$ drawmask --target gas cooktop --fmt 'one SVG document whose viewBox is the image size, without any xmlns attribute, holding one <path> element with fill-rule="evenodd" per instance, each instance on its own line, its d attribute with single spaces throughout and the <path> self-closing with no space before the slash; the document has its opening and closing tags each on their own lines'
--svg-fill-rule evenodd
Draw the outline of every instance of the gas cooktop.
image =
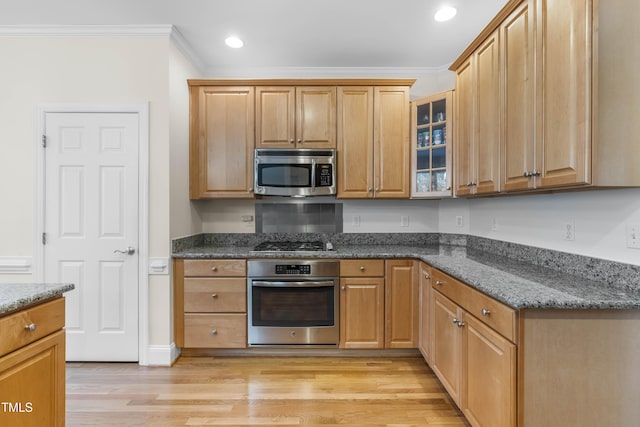
<svg viewBox="0 0 640 427">
<path fill-rule="evenodd" d="M 303 242 L 282 242 L 284 241 L 272 242 L 267 241 L 259 244 L 255 246 L 254 251 L 275 251 L 279 252 L 290 251 L 320 251 L 324 250 L 324 246 L 323 242 L 319 241 Z"/>
</svg>

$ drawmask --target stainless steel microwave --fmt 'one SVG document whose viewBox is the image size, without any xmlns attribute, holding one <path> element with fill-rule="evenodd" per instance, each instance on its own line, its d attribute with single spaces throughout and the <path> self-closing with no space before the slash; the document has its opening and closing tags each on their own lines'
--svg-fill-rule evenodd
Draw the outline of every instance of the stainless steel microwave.
<svg viewBox="0 0 640 427">
<path fill-rule="evenodd" d="M 336 153 L 334 149 L 255 149 L 254 190 L 257 195 L 266 195 L 299 197 L 329 195 L 336 195 Z"/>
</svg>

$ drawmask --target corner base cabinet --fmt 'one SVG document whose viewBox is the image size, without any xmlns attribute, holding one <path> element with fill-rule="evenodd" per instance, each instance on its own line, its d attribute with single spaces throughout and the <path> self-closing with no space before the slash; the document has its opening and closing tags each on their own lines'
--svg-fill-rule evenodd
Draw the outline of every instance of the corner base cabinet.
<svg viewBox="0 0 640 427">
<path fill-rule="evenodd" d="M 48 302 L 34 306 L 0 318 L 0 403 L 0 425 L 5 426 L 37 427 L 44 426 L 65 427 L 65 361 L 64 298 L 59 298 Z"/>
</svg>

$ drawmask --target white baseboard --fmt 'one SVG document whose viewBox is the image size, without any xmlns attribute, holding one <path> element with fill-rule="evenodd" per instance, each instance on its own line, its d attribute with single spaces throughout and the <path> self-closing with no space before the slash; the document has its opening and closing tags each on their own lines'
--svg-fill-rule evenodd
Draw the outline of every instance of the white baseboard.
<svg viewBox="0 0 640 427">
<path fill-rule="evenodd" d="M 149 345 L 148 349 L 147 360 L 146 366 L 171 366 L 180 355 L 180 349 L 175 346 L 175 342 L 170 345 Z"/>
<path fill-rule="evenodd" d="M 30 274 L 32 267 L 32 257 L 9 257 L 0 257 L 0 274 Z"/>
</svg>

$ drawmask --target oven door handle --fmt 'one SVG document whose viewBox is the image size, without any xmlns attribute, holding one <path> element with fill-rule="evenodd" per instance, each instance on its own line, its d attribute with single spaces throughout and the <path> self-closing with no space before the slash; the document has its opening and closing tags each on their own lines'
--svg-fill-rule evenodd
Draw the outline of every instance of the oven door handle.
<svg viewBox="0 0 640 427">
<path fill-rule="evenodd" d="M 252 280 L 252 286 L 261 287 L 333 287 L 335 284 L 335 282 L 330 280 L 326 281 L 260 281 Z"/>
</svg>

